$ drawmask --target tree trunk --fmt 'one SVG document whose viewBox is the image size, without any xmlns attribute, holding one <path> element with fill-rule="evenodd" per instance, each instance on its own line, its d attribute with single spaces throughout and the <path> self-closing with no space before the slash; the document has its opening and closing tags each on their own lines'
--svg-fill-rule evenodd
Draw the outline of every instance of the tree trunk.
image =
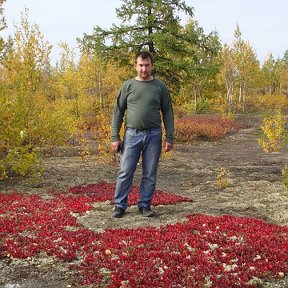
<svg viewBox="0 0 288 288">
<path fill-rule="evenodd" d="M 242 96 L 243 104 L 242 110 L 244 114 L 245 112 L 245 108 L 246 104 L 245 106 L 246 102 L 245 104 L 246 100 L 245 90 L 243 87 L 243 91 L 242 94 L 243 92 Z"/>
<path fill-rule="evenodd" d="M 148 45 L 149 49 L 149 51 L 153 56 L 155 53 L 154 45 L 153 41 L 149 41 Z M 151 27 L 149 23 L 148 30 L 148 35 L 149 35 L 153 34 L 153 30 L 152 25 Z M 149 18 L 152 13 L 151 4 L 148 9 L 148 20 Z M 151 3 L 151 0 L 147 1 Z"/>
<path fill-rule="evenodd" d="M 102 85 L 101 80 L 101 75 L 100 71 L 98 71 L 97 80 L 97 87 L 99 99 L 100 106 L 102 106 L 103 100 L 102 87 L 101 83 Z"/>
<path fill-rule="evenodd" d="M 226 96 L 228 103 L 228 108 L 229 112 L 232 112 L 233 100 L 233 81 L 226 80 L 226 87 L 227 91 Z"/>
<path fill-rule="evenodd" d="M 194 108 L 196 115 L 197 113 L 197 100 L 198 102 L 197 97 L 197 93 L 195 87 L 193 87 L 193 92 L 192 92 L 194 95 Z"/>
</svg>

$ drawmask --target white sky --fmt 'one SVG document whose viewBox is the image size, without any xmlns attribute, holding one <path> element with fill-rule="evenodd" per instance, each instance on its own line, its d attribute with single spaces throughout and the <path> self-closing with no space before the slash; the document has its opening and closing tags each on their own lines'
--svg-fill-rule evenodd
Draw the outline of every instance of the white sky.
<svg viewBox="0 0 288 288">
<path fill-rule="evenodd" d="M 242 38 L 250 43 L 257 55 L 258 60 L 262 62 L 271 52 L 275 58 L 282 58 L 285 52 L 288 48 L 288 22 L 287 18 L 288 4 L 288 0 L 185 0 L 186 4 L 195 8 L 194 11 L 195 19 L 207 34 L 215 29 L 219 34 L 222 44 L 226 43 L 230 45 L 232 43 L 236 26 L 238 24 L 242 33 Z M 66 42 L 72 47 L 76 48 L 76 37 L 82 38 L 83 33 L 91 34 L 94 27 L 97 25 L 103 28 L 110 28 L 113 23 L 119 23 L 119 19 L 116 18 L 115 8 L 120 7 L 123 1 L 118 0 L 37 0 L 6 0 L 4 6 L 4 14 L 7 20 L 8 28 L 0 33 L 5 37 L 14 33 L 14 23 L 19 24 L 21 15 L 25 8 L 29 9 L 29 21 L 38 25 L 46 41 L 53 45 L 52 62 L 59 60 L 60 54 L 60 50 L 57 45 L 62 42 Z M 184 23 L 188 19 L 182 19 Z"/>
</svg>

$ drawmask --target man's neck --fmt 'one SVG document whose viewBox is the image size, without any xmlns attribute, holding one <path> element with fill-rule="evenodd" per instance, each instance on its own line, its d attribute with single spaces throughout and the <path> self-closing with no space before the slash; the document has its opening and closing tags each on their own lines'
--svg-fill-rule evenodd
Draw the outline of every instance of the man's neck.
<svg viewBox="0 0 288 288">
<path fill-rule="evenodd" d="M 154 79 L 153 76 L 151 76 L 147 78 L 142 78 L 138 76 L 134 78 L 139 81 L 150 81 Z"/>
</svg>

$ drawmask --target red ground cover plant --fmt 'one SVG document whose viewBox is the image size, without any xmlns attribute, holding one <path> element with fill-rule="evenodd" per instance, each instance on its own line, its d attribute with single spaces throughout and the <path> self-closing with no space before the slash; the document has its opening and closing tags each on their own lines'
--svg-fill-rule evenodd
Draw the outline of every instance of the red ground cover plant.
<svg viewBox="0 0 288 288">
<path fill-rule="evenodd" d="M 282 277 L 288 273 L 288 228 L 267 223 L 261 220 L 228 216 L 189 215 L 184 222 L 158 228 L 152 227 L 147 228 L 106 230 L 102 233 L 97 233 L 80 225 L 74 213 L 83 213 L 91 209 L 94 202 L 112 200 L 114 185 L 105 183 L 75 187 L 60 192 L 54 191 L 44 197 L 22 193 L 0 194 L 0 257 L 26 258 L 38 255 L 40 252 L 66 262 L 68 266 L 78 272 L 79 285 L 98 287 L 200 287 L 256 287 L 261 279 Z M 154 205 L 176 203 L 182 201 L 192 201 L 188 198 L 184 198 L 157 190 Z M 138 189 L 134 187 L 131 196 L 130 203 L 135 203 L 137 197 Z"/>
<path fill-rule="evenodd" d="M 175 134 L 176 142 L 181 143 L 188 143 L 198 139 L 212 140 L 216 140 L 220 139 L 224 137 L 229 133 L 240 129 L 245 126 L 238 121 L 218 116 L 204 115 L 199 115 L 197 116 L 179 118 L 175 120 Z"/>
<path fill-rule="evenodd" d="M 85 186 L 78 186 L 70 188 L 67 192 L 76 195 L 80 194 L 81 195 L 85 195 L 94 202 L 112 201 L 114 197 L 115 184 L 102 183 L 92 184 Z M 159 190 L 156 190 L 152 203 L 152 205 L 162 205 L 175 204 L 179 202 L 189 202 L 193 201 L 189 198 L 176 195 Z M 129 195 L 129 200 L 128 198 L 129 205 L 136 205 L 138 202 L 140 194 L 139 193 L 139 189 L 137 186 L 133 186 Z"/>
</svg>

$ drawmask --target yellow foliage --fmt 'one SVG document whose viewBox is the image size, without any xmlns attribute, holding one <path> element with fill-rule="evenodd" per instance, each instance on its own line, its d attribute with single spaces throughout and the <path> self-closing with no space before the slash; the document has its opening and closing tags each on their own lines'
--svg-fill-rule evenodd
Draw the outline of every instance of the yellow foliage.
<svg viewBox="0 0 288 288">
<path fill-rule="evenodd" d="M 283 183 L 288 190 L 288 164 L 286 164 L 284 168 L 282 170 Z"/>
<path fill-rule="evenodd" d="M 103 111 L 103 112 L 96 116 L 96 124 L 93 128 L 93 132 L 95 140 L 96 140 L 96 151 L 97 149 L 96 159 L 101 162 L 112 163 L 110 162 L 115 162 L 118 158 L 118 156 L 112 151 L 111 146 L 111 122 L 112 112 L 107 111 Z M 123 127 L 120 133 L 121 135 L 122 137 L 123 135 Z"/>
<path fill-rule="evenodd" d="M 227 119 L 228 119 L 232 121 L 233 121 L 235 117 L 234 118 L 234 114 L 230 111 L 227 113 L 227 117 L 226 115 Z"/>
<path fill-rule="evenodd" d="M 222 167 L 221 167 L 218 173 L 216 178 L 217 186 L 219 189 L 223 189 L 231 186 L 231 177 L 232 175 L 229 169 Z"/>
<path fill-rule="evenodd" d="M 14 148 L 10 150 L 4 159 L 0 161 L 0 180 L 3 180 L 9 176 L 19 175 L 22 176 L 29 176 L 31 181 L 36 182 L 45 171 L 42 160 L 39 153 L 36 149 L 32 149 L 30 145 L 26 145 L 26 146 Z"/>
<path fill-rule="evenodd" d="M 222 97 L 221 99 L 220 95 L 218 98 L 213 98 L 209 100 L 209 106 L 211 107 L 211 111 L 213 111 L 222 115 L 226 115 L 225 114 L 228 110 L 228 104 L 226 100 Z"/>
<path fill-rule="evenodd" d="M 281 112 L 282 111 L 277 111 L 274 115 L 270 116 L 264 118 L 261 127 L 260 125 L 262 132 L 262 137 L 258 138 L 257 140 L 259 144 L 262 148 L 265 153 L 268 153 L 275 152 L 279 151 L 281 144 L 281 140 L 283 139 L 283 135 L 285 127 L 285 119 Z"/>
<path fill-rule="evenodd" d="M 250 112 L 259 112 L 277 110 L 281 109 L 283 111 L 288 111 L 288 99 L 286 95 L 282 94 L 269 94 L 265 95 L 255 95 L 247 97 L 247 102 L 246 106 Z"/>
<path fill-rule="evenodd" d="M 4 180 L 4 179 L 8 178 L 6 168 L 4 164 L 0 164 L 0 181 Z"/>
<path fill-rule="evenodd" d="M 79 153 L 83 161 L 84 160 L 86 159 L 92 154 L 88 146 L 88 140 L 83 134 L 83 132 L 79 139 L 80 145 L 81 148 Z"/>
</svg>

